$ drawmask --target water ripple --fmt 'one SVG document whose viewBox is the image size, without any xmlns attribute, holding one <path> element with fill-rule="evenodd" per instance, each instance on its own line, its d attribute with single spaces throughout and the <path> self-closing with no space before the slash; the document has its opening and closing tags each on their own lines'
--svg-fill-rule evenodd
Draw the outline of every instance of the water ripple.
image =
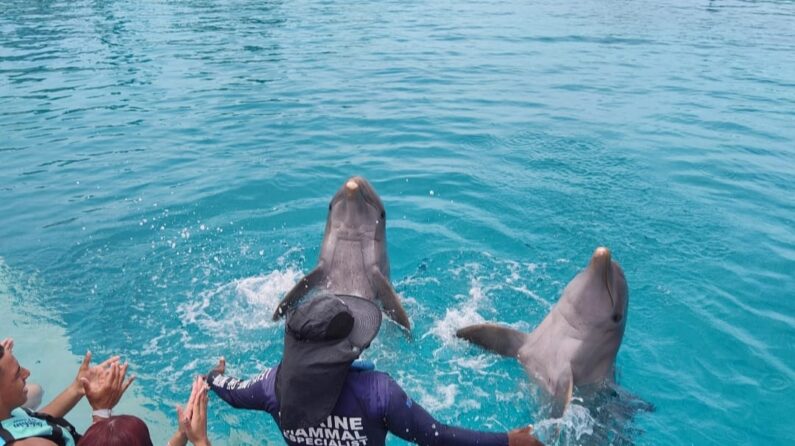
<svg viewBox="0 0 795 446">
<path fill-rule="evenodd" d="M 344 5 L 326 1 L 153 2 L 5 0 L 0 26 L 0 255 L 21 271 L 41 272 L 35 302 L 59 313 L 74 353 L 89 346 L 100 354 L 122 349 L 139 358 L 140 387 L 164 399 L 151 405 L 165 415 L 183 392 L 181 381 L 206 368 L 206 356 L 223 354 L 245 374 L 279 359 L 280 326 L 244 316 L 262 312 L 317 258 L 328 200 L 345 177 L 360 173 L 370 178 L 386 204 L 393 281 L 404 298 L 418 336 L 409 345 L 394 325 L 386 324 L 370 355 L 442 419 L 472 427 L 506 429 L 535 420 L 538 403 L 519 365 L 471 349 L 450 337 L 457 324 L 494 319 L 528 331 L 539 322 L 597 245 L 608 245 L 626 270 L 632 296 L 626 337 L 618 361 L 621 385 L 659 408 L 614 431 L 617 444 L 791 444 L 795 439 L 782 413 L 793 412 L 787 393 L 795 380 L 795 302 L 788 298 L 795 286 L 793 117 L 795 108 L 795 11 L 791 1 L 606 2 L 368 1 Z M 243 426 L 278 437 L 269 420 L 220 410 L 211 428 L 220 438 L 255 444 Z M 575 444 L 600 443 L 580 431 L 599 427 L 599 418 L 585 410 L 570 415 Z"/>
</svg>

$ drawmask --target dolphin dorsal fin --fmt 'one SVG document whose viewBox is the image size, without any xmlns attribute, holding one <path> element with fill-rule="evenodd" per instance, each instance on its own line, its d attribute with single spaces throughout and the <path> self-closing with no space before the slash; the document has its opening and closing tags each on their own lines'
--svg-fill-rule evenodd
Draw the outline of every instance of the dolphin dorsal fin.
<svg viewBox="0 0 795 446">
<path fill-rule="evenodd" d="M 516 358 L 521 347 L 525 342 L 527 335 L 519 331 L 509 327 L 492 324 L 478 324 L 465 327 L 456 331 L 456 336 L 467 340 L 482 347 L 502 355 Z"/>
</svg>

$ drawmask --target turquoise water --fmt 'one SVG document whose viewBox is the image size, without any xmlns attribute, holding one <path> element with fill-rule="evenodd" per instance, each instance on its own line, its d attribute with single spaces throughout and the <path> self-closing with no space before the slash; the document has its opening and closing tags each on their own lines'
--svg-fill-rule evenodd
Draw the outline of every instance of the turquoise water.
<svg viewBox="0 0 795 446">
<path fill-rule="evenodd" d="M 19 356 L 43 382 L 67 383 L 82 352 L 125 354 L 138 377 L 130 411 L 146 417 L 161 444 L 173 426 L 173 405 L 186 398 L 191 378 L 225 354 L 232 374 L 250 375 L 280 359 L 282 326 L 268 321 L 275 303 L 317 260 L 328 201 L 347 176 L 360 173 L 370 180 L 385 202 L 392 277 L 415 327 L 411 342 L 390 322 L 367 355 L 442 421 L 495 431 L 540 422 L 537 396 L 517 362 L 484 353 L 452 338 L 457 327 L 484 320 L 500 321 L 528 331 L 538 324 L 597 245 L 609 246 L 625 270 L 630 288 L 628 325 L 617 363 L 621 386 L 656 407 L 609 428 L 613 444 L 793 444 L 795 361 L 795 149 L 795 3 L 784 1 L 703 1 L 457 2 L 203 1 L 5 1 L 0 6 L 0 338 L 15 335 Z M 281 444 L 276 427 L 267 415 L 232 410 L 212 400 L 210 428 L 218 444 Z M 599 444 L 589 432 L 603 429 L 594 407 L 576 403 L 567 414 L 560 444 Z"/>
</svg>

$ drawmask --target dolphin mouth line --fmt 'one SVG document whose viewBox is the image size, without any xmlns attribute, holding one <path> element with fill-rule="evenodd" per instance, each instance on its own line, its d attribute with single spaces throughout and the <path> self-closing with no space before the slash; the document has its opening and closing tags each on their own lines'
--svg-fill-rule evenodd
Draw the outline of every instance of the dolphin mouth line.
<svg viewBox="0 0 795 446">
<path fill-rule="evenodd" d="M 361 194 L 361 197 L 365 204 L 379 211 L 383 209 L 383 207 L 379 206 L 372 198 L 367 196 L 366 194 Z M 332 207 L 342 201 L 348 199 L 344 197 L 341 198 L 336 200 L 333 202 Z"/>
<path fill-rule="evenodd" d="M 610 286 L 609 275 L 610 270 L 606 268 L 604 275 L 605 284 L 607 289 L 608 295 L 611 301 L 611 308 L 615 308 L 615 301 L 613 296 L 611 295 L 613 294 Z M 608 265 L 608 268 L 611 268 L 612 265 Z"/>
</svg>

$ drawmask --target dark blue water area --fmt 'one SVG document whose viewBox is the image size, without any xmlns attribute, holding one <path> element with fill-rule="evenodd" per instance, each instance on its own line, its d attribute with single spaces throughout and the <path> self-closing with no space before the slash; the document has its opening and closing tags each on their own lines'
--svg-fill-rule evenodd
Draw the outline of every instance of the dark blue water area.
<svg viewBox="0 0 795 446">
<path fill-rule="evenodd" d="M 366 354 L 442 422 L 487 430 L 506 430 L 526 424 L 560 428 L 557 444 L 792 444 L 795 371 L 795 190 L 795 4 L 787 1 L 664 1 L 504 2 L 158 1 L 101 1 L 4 1 L 0 6 L 0 300 L 0 337 L 15 336 L 19 354 L 37 374 L 70 376 L 73 367 L 47 363 L 62 348 L 77 356 L 90 348 L 97 357 L 121 352 L 138 376 L 132 408 L 150 422 L 156 442 L 164 443 L 174 424 L 173 406 L 187 398 L 192 375 L 205 372 L 223 354 L 233 375 L 248 376 L 279 362 L 283 325 L 269 320 L 276 303 L 317 261 L 329 199 L 350 174 L 368 177 L 385 204 L 392 280 L 414 325 L 410 340 L 390 321 Z M 655 409 L 634 411 L 611 398 L 575 402 L 560 423 L 543 418 L 543 398 L 516 361 L 485 352 L 454 338 L 456 328 L 484 321 L 503 322 L 528 333 L 541 321 L 597 246 L 607 246 L 624 269 L 631 292 L 627 328 L 617 361 L 619 388 Z M 267 414 L 235 411 L 214 398 L 210 404 L 210 436 L 218 445 L 282 444 L 278 430 Z"/>
</svg>

